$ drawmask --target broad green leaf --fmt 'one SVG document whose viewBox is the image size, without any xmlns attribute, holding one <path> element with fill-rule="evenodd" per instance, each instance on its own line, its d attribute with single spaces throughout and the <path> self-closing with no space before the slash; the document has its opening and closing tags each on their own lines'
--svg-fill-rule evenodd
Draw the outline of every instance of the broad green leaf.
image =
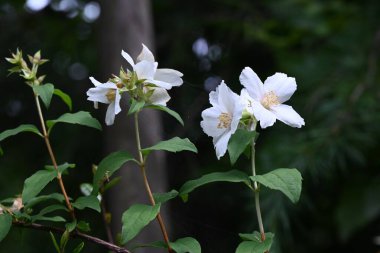
<svg viewBox="0 0 380 253">
<path fill-rule="evenodd" d="M 82 231 L 84 232 L 88 232 L 91 231 L 89 223 L 84 221 L 79 221 L 77 225 L 77 228 Z"/>
<path fill-rule="evenodd" d="M 54 89 L 54 95 L 55 95 L 61 98 L 61 99 L 68 107 L 71 112 L 72 109 L 72 101 L 69 95 L 65 93 L 59 89 Z"/>
<path fill-rule="evenodd" d="M 96 171 L 95 172 L 93 182 L 93 189 L 92 194 L 95 195 L 99 192 L 99 188 L 103 183 L 104 178 L 107 177 L 111 177 L 113 173 L 120 169 L 123 164 L 129 161 L 136 161 L 128 152 L 124 151 L 120 151 L 112 153 L 103 159 L 98 166 Z"/>
<path fill-rule="evenodd" d="M 216 182 L 234 182 L 232 183 L 242 182 L 249 186 L 250 186 L 250 182 L 249 177 L 246 173 L 236 170 L 230 170 L 232 171 L 222 172 L 216 172 L 204 175 L 201 177 L 197 179 L 188 181 L 180 188 L 179 193 L 180 197 L 186 202 L 188 198 L 188 194 L 194 190 L 195 189 L 206 184 Z"/>
<path fill-rule="evenodd" d="M 29 124 L 23 124 L 25 125 L 21 125 L 16 128 L 7 130 L 1 133 L 0 134 L 0 142 L 7 138 L 11 136 L 13 136 L 22 132 L 31 132 L 37 134 L 42 137 L 44 136 L 41 134 L 36 126 Z"/>
<path fill-rule="evenodd" d="M 98 212 L 102 211 L 101 210 L 100 207 L 100 203 L 97 197 L 92 195 L 88 196 L 84 196 L 80 197 L 73 203 L 72 204 L 74 207 L 81 210 L 85 208 L 90 208 Z"/>
<path fill-rule="evenodd" d="M 57 168 L 60 173 L 64 173 L 68 168 L 75 168 L 76 165 L 74 164 L 70 164 L 66 162 L 66 163 L 60 165 L 59 164 Z M 45 168 L 46 169 L 50 171 L 54 171 L 55 173 L 55 169 L 54 166 L 50 165 L 46 165 Z"/>
<path fill-rule="evenodd" d="M 281 168 L 270 172 L 263 175 L 258 175 L 250 177 L 252 181 L 256 181 L 265 186 L 272 189 L 278 190 L 282 192 L 294 203 L 298 201 L 300 197 L 302 185 L 302 177 L 300 173 L 297 169 L 291 169 Z"/>
<path fill-rule="evenodd" d="M 263 253 L 270 250 L 273 240 L 274 234 L 272 233 L 265 233 L 266 237 L 264 241 L 261 241 L 260 233 L 259 233 L 255 231 L 253 234 L 239 234 L 239 235 L 244 241 L 240 243 L 235 253 Z"/>
<path fill-rule="evenodd" d="M 154 192 L 153 197 L 155 201 L 155 202 L 161 204 L 166 202 L 178 196 L 178 191 L 174 190 L 172 190 L 172 191 L 164 193 L 155 193 Z"/>
<path fill-rule="evenodd" d="M 238 129 L 231 137 L 228 144 L 228 150 L 230 158 L 231 164 L 234 165 L 237 160 L 247 147 L 252 141 L 255 137 L 256 136 L 256 132 L 254 131 L 250 131 L 242 129 Z"/>
<path fill-rule="evenodd" d="M 58 119 L 54 120 L 49 120 L 47 121 L 47 125 L 49 129 L 49 133 L 53 127 L 56 123 L 62 123 L 77 124 L 94 128 L 100 130 L 102 129 L 101 125 L 98 120 L 92 117 L 89 112 L 81 111 L 74 113 L 66 113 L 61 116 Z"/>
<path fill-rule="evenodd" d="M 189 237 L 184 237 L 186 238 L 181 238 L 174 242 L 170 242 L 170 245 L 173 250 L 177 253 L 201 253 L 201 247 L 198 241 L 193 238 Z"/>
<path fill-rule="evenodd" d="M 72 253 L 80 253 L 84 247 L 84 242 L 81 242 L 73 251 Z"/>
<path fill-rule="evenodd" d="M 186 150 L 192 152 L 197 153 L 197 149 L 195 146 L 188 138 L 182 139 L 178 137 L 174 137 L 174 138 L 164 141 L 162 141 L 155 145 L 141 150 L 142 151 L 144 155 L 148 155 L 151 151 L 156 150 L 163 150 L 171 152 L 177 152 Z"/>
<path fill-rule="evenodd" d="M 56 171 L 39 170 L 31 176 L 25 180 L 23 189 L 22 194 L 23 203 L 27 203 L 33 198 L 39 194 L 47 184 L 53 180 L 56 176 Z"/>
<path fill-rule="evenodd" d="M 144 107 L 147 108 L 155 109 L 163 111 L 167 113 L 173 117 L 183 126 L 184 126 L 184 123 L 180 115 L 176 112 L 172 110 L 165 106 L 155 105 L 151 105 Z"/>
<path fill-rule="evenodd" d="M 47 195 L 43 195 L 30 199 L 28 203 L 25 203 L 25 209 L 28 209 L 34 206 L 35 205 L 45 201 L 54 200 L 59 201 L 57 202 L 62 202 L 64 201 L 64 197 L 62 194 L 56 193 L 52 193 L 54 194 Z"/>
<path fill-rule="evenodd" d="M 145 103 L 144 101 L 138 101 L 134 99 L 133 98 L 127 115 L 130 115 L 139 111 L 144 107 Z"/>
<path fill-rule="evenodd" d="M 2 214 L 0 214 L 0 242 L 5 238 L 9 231 L 11 227 L 12 223 L 12 216 L 6 213 Z"/>
<path fill-rule="evenodd" d="M 37 86 L 35 85 L 31 87 L 33 87 L 33 91 L 40 97 L 46 108 L 50 108 L 49 107 L 54 91 L 54 85 L 50 83 L 48 83 L 46 84 Z"/>
<path fill-rule="evenodd" d="M 127 210 L 123 213 L 122 220 L 122 227 L 121 242 L 123 245 L 132 239 L 146 226 L 153 220 L 155 219 L 160 209 L 160 205 L 151 206 L 147 205 L 137 204 L 132 206 Z"/>
<path fill-rule="evenodd" d="M 61 252 L 57 242 L 54 235 L 50 230 L 49 233 L 54 246 L 57 252 L 59 253 Z"/>
</svg>

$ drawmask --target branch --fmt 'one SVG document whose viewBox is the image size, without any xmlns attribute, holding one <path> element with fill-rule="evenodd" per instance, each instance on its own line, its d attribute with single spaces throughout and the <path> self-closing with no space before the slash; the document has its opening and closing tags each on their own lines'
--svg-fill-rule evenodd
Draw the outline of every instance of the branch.
<svg viewBox="0 0 380 253">
<path fill-rule="evenodd" d="M 102 246 L 107 249 L 117 253 L 132 253 L 126 249 L 110 243 L 103 240 L 99 238 L 88 235 L 74 230 L 74 231 L 70 233 L 70 237 L 83 239 L 92 243 Z M 35 223 L 26 223 L 18 221 L 13 221 L 13 225 L 20 227 L 27 228 L 44 231 L 49 231 L 53 232 L 57 234 L 62 234 L 66 231 L 64 229 L 56 227 L 47 226 Z"/>
</svg>

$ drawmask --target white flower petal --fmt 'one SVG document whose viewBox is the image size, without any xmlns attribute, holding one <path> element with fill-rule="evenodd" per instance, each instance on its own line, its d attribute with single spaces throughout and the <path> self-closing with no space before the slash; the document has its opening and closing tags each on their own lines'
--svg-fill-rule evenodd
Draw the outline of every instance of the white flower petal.
<svg viewBox="0 0 380 253">
<path fill-rule="evenodd" d="M 281 105 L 273 106 L 269 109 L 276 115 L 277 119 L 290 126 L 300 128 L 305 125 L 304 119 L 290 106 L 282 104 Z"/>
<path fill-rule="evenodd" d="M 166 106 L 167 102 L 170 100 L 170 97 L 166 89 L 162 88 L 154 88 L 153 94 L 152 94 L 150 98 L 150 102 L 155 105 L 157 105 Z"/>
<path fill-rule="evenodd" d="M 106 125 L 112 125 L 114 123 L 115 115 L 115 102 L 113 102 L 109 104 L 106 114 L 106 118 L 105 119 Z"/>
<path fill-rule="evenodd" d="M 108 104 L 109 102 L 106 96 L 107 92 L 108 94 L 109 89 L 99 88 L 100 87 L 96 87 L 94 88 L 90 88 L 87 92 L 88 100 L 91 101 L 104 103 Z"/>
<path fill-rule="evenodd" d="M 121 98 L 121 96 L 119 92 L 117 91 L 116 90 L 115 99 L 115 115 L 119 113 L 120 112 L 121 112 L 120 102 Z"/>
<path fill-rule="evenodd" d="M 268 92 L 273 91 L 277 96 L 280 103 L 283 103 L 290 99 L 291 96 L 293 95 L 297 88 L 295 78 L 291 77 L 288 77 L 286 74 L 282 73 L 275 73 L 275 74 L 267 78 L 264 83 L 264 88 L 265 92 Z"/>
<path fill-rule="evenodd" d="M 149 80 L 153 79 L 153 77 L 157 67 L 157 63 L 156 62 L 142 61 L 141 61 L 134 66 L 134 70 L 135 70 L 138 77 L 138 79 L 149 79 Z"/>
<path fill-rule="evenodd" d="M 184 75 L 180 72 L 173 69 L 157 69 L 156 74 L 155 72 L 154 79 L 156 80 L 163 81 L 169 83 L 173 86 L 179 86 L 183 84 L 183 81 L 181 77 Z"/>
<path fill-rule="evenodd" d="M 255 117 L 260 123 L 261 128 L 265 129 L 264 128 L 272 126 L 275 122 L 276 121 L 276 117 L 273 113 L 262 106 L 261 103 L 257 102 L 258 101 L 253 100 L 252 109 L 253 109 L 253 113 Z"/>
<path fill-rule="evenodd" d="M 122 50 L 121 54 L 124 58 L 132 67 L 134 69 L 135 64 L 131 56 L 123 50 Z"/>
<path fill-rule="evenodd" d="M 156 85 L 158 87 L 163 88 L 167 90 L 170 90 L 172 87 L 170 83 L 165 82 L 152 79 L 148 79 L 144 82 L 147 83 L 148 83 Z"/>
<path fill-rule="evenodd" d="M 245 107 L 246 110 L 251 114 L 253 114 L 253 110 L 252 106 L 253 104 L 253 100 L 249 95 L 247 90 L 246 89 L 242 89 L 241 92 L 240 96 L 243 103 L 244 103 Z"/>
<path fill-rule="evenodd" d="M 249 67 L 245 67 L 241 73 L 239 79 L 242 85 L 245 87 L 252 98 L 258 101 L 260 101 L 264 94 L 263 84 L 255 72 Z"/>
<path fill-rule="evenodd" d="M 143 44 L 142 43 L 143 48 L 141 52 L 137 57 L 137 62 L 145 61 L 154 62 L 155 62 L 154 56 L 153 55 L 151 51 Z"/>
<path fill-rule="evenodd" d="M 231 133 L 229 132 L 227 132 L 218 138 L 213 140 L 215 148 L 217 159 L 219 159 L 226 153 L 228 145 L 229 140 L 231 136 Z"/>
<path fill-rule="evenodd" d="M 103 84 L 95 79 L 95 78 L 91 76 L 90 78 L 89 76 L 90 81 L 96 86 L 101 85 L 99 84 Z"/>
<path fill-rule="evenodd" d="M 200 123 L 203 130 L 208 136 L 213 137 L 217 137 L 223 134 L 226 130 L 225 128 L 219 128 L 217 127 L 219 123 L 219 117 L 222 112 L 218 109 L 220 108 L 212 107 L 203 111 L 201 115 L 203 120 Z"/>
</svg>

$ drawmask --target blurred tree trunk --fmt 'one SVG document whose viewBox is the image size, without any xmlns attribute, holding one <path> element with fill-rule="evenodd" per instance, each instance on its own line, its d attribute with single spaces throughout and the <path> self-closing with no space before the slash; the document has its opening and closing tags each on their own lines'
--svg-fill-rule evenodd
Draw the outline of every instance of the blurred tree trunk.
<svg viewBox="0 0 380 253">
<path fill-rule="evenodd" d="M 149 0 L 103 0 L 101 3 L 102 10 L 99 31 L 99 36 L 100 46 L 99 50 L 100 62 L 100 75 L 99 80 L 105 81 L 110 77 L 112 73 L 118 74 L 121 65 L 130 68 L 122 57 L 121 52 L 122 49 L 129 53 L 134 59 L 142 49 L 142 42 L 153 50 L 153 29 L 151 7 Z M 112 227 L 114 234 L 121 232 L 121 217 L 123 212 L 131 205 L 137 203 L 149 203 L 139 168 L 130 162 L 120 170 L 121 182 L 109 192 L 107 200 L 109 208 L 112 214 Z M 127 117 L 127 111 L 124 109 L 121 113 L 116 116 L 115 125 L 104 128 L 105 134 L 105 154 L 122 149 L 132 153 L 137 157 L 137 150 L 134 131 L 133 117 Z M 161 119 L 157 111 L 144 111 L 140 115 L 140 130 L 142 146 L 149 146 L 162 139 L 163 133 L 163 129 Z M 153 192 L 163 192 L 167 190 L 167 178 L 165 168 L 165 156 L 161 153 L 156 153 L 148 160 L 147 167 L 148 178 L 150 181 Z M 152 225 L 145 230 L 137 240 L 145 243 L 152 242 L 156 240 L 162 240 L 161 234 L 157 221 L 154 221 Z M 168 218 L 164 213 L 164 219 L 168 227 Z M 145 251 L 142 249 L 138 252 L 148 252 L 149 248 Z M 126 108 L 125 102 L 122 108 Z"/>
</svg>

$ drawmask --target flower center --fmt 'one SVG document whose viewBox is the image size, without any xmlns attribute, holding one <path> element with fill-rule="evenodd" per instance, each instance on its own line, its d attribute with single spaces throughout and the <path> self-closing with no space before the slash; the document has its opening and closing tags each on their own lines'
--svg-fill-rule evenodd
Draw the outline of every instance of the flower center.
<svg viewBox="0 0 380 253">
<path fill-rule="evenodd" d="M 106 96 L 109 102 L 111 102 L 115 101 L 116 94 L 116 90 L 112 89 L 111 89 L 107 92 Z"/>
<path fill-rule="evenodd" d="M 218 116 L 219 122 L 217 126 L 217 128 L 222 129 L 222 128 L 226 128 L 230 127 L 232 119 L 231 115 L 227 113 L 221 113 L 219 117 Z"/>
<path fill-rule="evenodd" d="M 267 109 L 268 109 L 272 106 L 280 104 L 279 99 L 278 101 L 278 96 L 272 91 L 265 93 L 263 99 L 262 97 L 261 104 Z"/>
</svg>

